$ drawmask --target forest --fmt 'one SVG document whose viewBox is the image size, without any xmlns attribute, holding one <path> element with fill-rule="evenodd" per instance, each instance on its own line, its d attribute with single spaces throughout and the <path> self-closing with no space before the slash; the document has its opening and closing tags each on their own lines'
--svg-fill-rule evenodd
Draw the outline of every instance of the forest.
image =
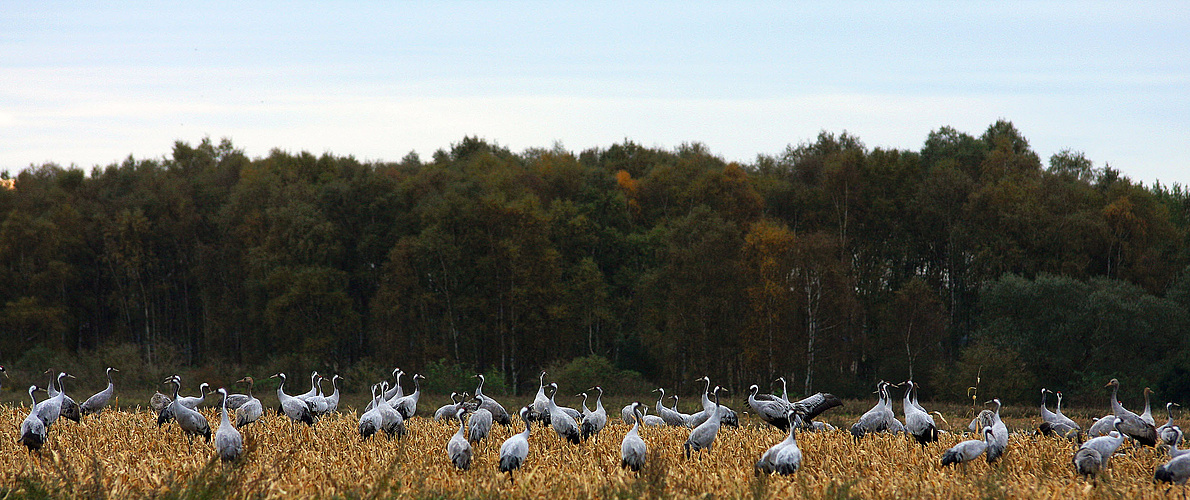
<svg viewBox="0 0 1190 500">
<path fill-rule="evenodd" d="M 1190 194 L 1184 186 L 1139 183 L 1070 149 L 1043 161 L 1012 123 L 1001 119 L 977 136 L 944 126 L 929 133 L 919 151 L 870 148 L 853 135 L 828 132 L 747 164 L 725 161 L 698 142 L 667 150 L 626 141 L 575 153 L 559 145 L 519 152 L 470 136 L 424 159 L 411 152 L 397 163 L 276 150 L 252 159 L 226 139 L 174 144 L 171 156 L 83 168 L 45 164 L 21 170 L 0 186 L 0 364 L 38 374 L 52 361 L 108 359 L 164 370 L 239 367 L 378 374 L 397 365 L 409 373 L 490 373 L 517 394 L 536 389 L 540 370 L 583 363 L 651 384 L 693 390 L 693 379 L 707 374 L 737 394 L 784 375 L 795 392 L 830 391 L 842 396 L 869 397 L 877 380 L 916 380 L 924 398 L 969 400 L 969 388 L 1032 404 L 1043 385 L 1091 403 L 1108 398 L 1102 384 L 1117 376 L 1132 390 L 1151 385 L 1164 402 L 1190 399 L 1190 227 Z"/>
</svg>

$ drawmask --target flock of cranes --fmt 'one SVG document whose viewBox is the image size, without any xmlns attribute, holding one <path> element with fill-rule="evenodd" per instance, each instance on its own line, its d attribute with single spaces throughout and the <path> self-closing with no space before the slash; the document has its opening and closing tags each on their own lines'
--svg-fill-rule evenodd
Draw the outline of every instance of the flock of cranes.
<svg viewBox="0 0 1190 500">
<path fill-rule="evenodd" d="M 1062 393 L 1042 389 L 1040 433 L 1069 439 L 1079 444 L 1071 461 L 1078 474 L 1094 478 L 1108 467 L 1110 460 L 1126 440 L 1138 447 L 1165 445 L 1171 460 L 1156 469 L 1154 480 L 1183 484 L 1190 478 L 1190 450 L 1178 449 L 1184 435 L 1173 419 L 1173 402 L 1165 404 L 1169 420 L 1157 427 L 1149 402 L 1150 389 L 1145 388 L 1145 411 L 1139 415 L 1128 410 L 1118 401 L 1119 381 L 1113 378 L 1105 387 L 1110 387 L 1112 413 L 1096 420 L 1086 433 L 1078 423 L 1061 413 Z M 666 408 L 664 388 L 655 406 L 658 416 L 648 414 L 648 405 L 635 401 L 622 408 L 621 417 L 631 427 L 621 440 L 621 466 L 639 472 L 648 458 L 648 445 L 641 435 L 641 427 L 666 426 L 689 428 L 689 435 L 683 446 L 687 458 L 712 447 L 722 425 L 739 426 L 737 414 L 718 400 L 724 389 L 702 376 L 701 411 L 692 415 L 680 413 L 676 405 Z M 499 471 L 508 473 L 510 480 L 527 458 L 533 422 L 552 429 L 564 441 L 575 444 L 597 437 L 609 423 L 600 385 L 576 395 L 583 398 L 580 411 L 557 404 L 558 384 L 546 382 L 542 371 L 535 399 L 516 413 L 525 429 L 505 439 L 499 449 Z M 802 457 L 796 436 L 799 431 L 834 430 L 831 426 L 813 418 L 843 403 L 831 394 L 819 393 L 795 402 L 789 399 L 782 380 L 782 395 L 760 394 L 758 385 L 749 386 L 748 407 L 761 420 L 788 435 L 763 453 L 754 466 L 757 473 L 790 475 L 800 470 Z M 918 385 L 911 380 L 898 385 L 882 381 L 877 386 L 878 401 L 849 428 L 854 440 L 873 433 L 905 433 L 924 446 L 938 440 L 941 432 L 932 416 L 942 414 L 924 409 L 917 399 Z M 466 393 L 451 393 L 451 402 L 435 411 L 433 420 L 458 420 L 459 428 L 446 444 L 447 457 L 458 469 L 469 470 L 474 446 L 489 437 L 494 424 L 512 427 L 512 418 L 498 401 L 483 393 L 484 375 L 478 375 L 473 397 Z M 30 412 L 21 424 L 19 441 L 33 453 L 45 445 L 50 428 L 62 417 L 73 420 L 101 412 L 114 395 L 113 368 L 106 369 L 107 387 L 78 405 L 65 393 L 63 381 L 74 376 L 59 371 L 44 388 L 29 386 Z M 400 440 L 407 432 L 406 422 L 417 414 L 422 375 L 413 374 L 414 391 L 406 396 L 399 381 L 404 372 L 396 368 L 392 386 L 387 380 L 371 385 L 371 400 L 360 417 L 358 431 L 364 441 L 381 431 Z M 220 422 L 214 434 L 215 451 L 222 460 L 235 461 L 243 455 L 243 438 L 239 430 L 264 416 L 264 404 L 253 394 L 254 379 L 247 376 L 237 382 L 247 384 L 247 394 L 231 394 L 223 387 L 211 392 L 220 396 Z M 993 398 L 994 410 L 983 410 L 967 428 L 979 437 L 958 443 L 941 454 L 941 465 L 965 464 L 983 455 L 990 464 L 1002 458 L 1008 446 L 1008 429 L 1000 418 L 1001 400 Z M 172 397 L 158 392 L 149 402 L 160 426 L 175 421 L 191 447 L 196 436 L 210 442 L 212 430 L 204 415 L 195 409 L 206 397 L 209 384 L 200 384 L 198 396 L 181 396 L 182 378 L 176 375 L 162 382 L 173 386 Z M 338 411 L 340 375 L 331 377 L 332 394 L 323 393 L 323 376 L 314 371 L 309 392 L 293 396 L 285 392 L 286 374 L 277 373 L 277 413 L 314 430 L 320 417 Z M 906 386 L 901 402 L 903 421 L 896 417 L 890 388 Z M 1047 395 L 1057 395 L 1056 412 L 1047 408 Z M 48 397 L 38 402 L 36 393 L 44 389 Z M 594 411 L 587 405 L 594 394 Z M 0 375 L 8 372 L 0 365 Z"/>
</svg>

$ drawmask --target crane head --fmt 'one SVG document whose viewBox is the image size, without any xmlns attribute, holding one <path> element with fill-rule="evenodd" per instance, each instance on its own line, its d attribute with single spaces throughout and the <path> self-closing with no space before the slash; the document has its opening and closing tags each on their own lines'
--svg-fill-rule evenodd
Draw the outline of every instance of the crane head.
<svg viewBox="0 0 1190 500">
<path fill-rule="evenodd" d="M 419 374 L 416 374 L 412 377 L 416 380 L 424 380 L 425 378 L 425 377 Z"/>
<path fill-rule="evenodd" d="M 1109 387 L 1116 386 L 1120 385 L 1118 379 L 1114 378 L 1107 383 L 1104 387 Z"/>
</svg>

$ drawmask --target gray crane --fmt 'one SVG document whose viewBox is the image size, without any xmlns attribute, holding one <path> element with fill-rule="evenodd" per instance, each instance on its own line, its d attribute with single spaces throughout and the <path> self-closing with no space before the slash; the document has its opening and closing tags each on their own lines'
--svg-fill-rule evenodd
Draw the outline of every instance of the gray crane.
<svg viewBox="0 0 1190 500">
<path fill-rule="evenodd" d="M 677 412 L 664 406 L 663 401 L 665 396 L 665 392 L 664 388 L 658 388 L 651 391 L 660 393 L 659 397 L 655 406 L 658 416 L 660 416 L 666 424 L 671 426 L 682 427 L 686 426 L 686 420 Z"/>
<path fill-rule="evenodd" d="M 1163 482 L 1172 483 L 1178 485 L 1185 485 L 1190 476 L 1190 455 L 1183 455 L 1173 459 L 1157 468 L 1154 474 L 1154 480 L 1158 482 Z"/>
<path fill-rule="evenodd" d="M 39 418 L 37 413 L 38 403 L 36 400 L 35 393 L 38 389 L 36 385 L 31 385 L 27 391 L 32 401 L 29 414 L 24 420 L 21 425 L 21 433 L 18 442 L 25 446 L 31 452 L 39 450 L 47 440 L 47 428 L 43 420 Z"/>
<path fill-rule="evenodd" d="M 686 421 L 687 427 L 696 427 L 707 421 L 710 415 L 710 410 L 716 407 L 716 405 L 711 402 L 709 397 L 710 383 L 709 377 L 705 376 L 695 381 L 704 381 L 706 385 L 701 396 L 701 403 L 703 410 L 690 416 Z M 718 410 L 721 424 L 738 428 L 738 416 L 732 409 L 725 406 L 718 406 Z M 727 388 L 720 388 L 725 392 L 727 392 Z"/>
<path fill-rule="evenodd" d="M 191 447 L 195 436 L 203 436 L 206 441 L 210 442 L 211 434 L 209 424 L 204 416 L 196 410 L 187 407 L 181 404 L 178 394 L 181 384 L 180 380 L 176 378 L 170 381 L 175 385 L 174 395 L 175 393 L 174 402 L 166 409 L 171 410 L 174 419 L 178 422 L 179 426 L 188 437 L 188 450 Z"/>
<path fill-rule="evenodd" d="M 531 409 L 531 419 L 540 422 L 543 427 L 550 425 L 549 415 L 549 399 L 545 394 L 544 388 L 545 386 L 544 382 L 545 370 L 539 376 L 539 388 L 535 396 Z"/>
<path fill-rule="evenodd" d="M 216 450 L 222 461 L 233 461 L 238 459 L 243 453 L 243 442 L 241 434 L 232 426 L 228 415 L 227 398 L 228 394 L 225 388 L 220 388 L 216 391 L 223 396 L 220 424 L 215 433 L 215 444 Z"/>
<path fill-rule="evenodd" d="M 473 377 L 478 378 L 480 382 L 477 386 L 475 396 L 481 400 L 481 407 L 487 409 L 492 413 L 494 421 L 506 427 L 511 426 L 511 420 L 507 412 L 502 405 L 495 400 L 487 396 L 482 393 L 482 388 L 486 379 L 483 374 L 478 374 Z"/>
<path fill-rule="evenodd" d="M 284 414 L 294 423 L 300 422 L 306 424 L 312 428 L 315 426 L 315 419 L 308 405 L 303 401 L 284 392 L 284 388 L 287 378 L 284 373 L 277 373 L 269 378 L 280 378 L 280 383 L 277 388 L 278 408 L 278 413 Z"/>
<path fill-rule="evenodd" d="M 400 388 L 400 376 L 404 373 L 399 368 L 395 368 L 391 371 L 395 381 L 395 386 L 391 389 L 385 391 L 377 395 L 387 400 L 405 396 L 404 395 Z M 373 409 L 375 405 L 375 399 L 363 409 L 366 411 Z"/>
<path fill-rule="evenodd" d="M 254 380 L 250 375 L 237 381 L 237 383 L 246 383 L 248 387 L 247 401 L 242 403 L 235 411 L 236 419 L 235 424 L 237 428 L 240 428 L 257 421 L 263 414 L 263 407 L 262 403 L 259 399 L 254 397 Z"/>
<path fill-rule="evenodd" d="M 466 421 L 464 417 L 466 411 L 466 407 L 461 407 L 456 410 L 456 417 L 460 422 L 459 430 L 449 439 L 447 446 L 447 454 L 452 463 L 458 468 L 465 471 L 469 469 L 472 456 L 472 449 L 470 444 L 464 436 Z"/>
<path fill-rule="evenodd" d="M 521 467 L 527 457 L 528 451 L 528 438 L 530 434 L 530 416 L 532 412 L 529 406 L 520 408 L 519 415 L 525 426 L 525 430 L 509 437 L 501 444 L 499 451 L 499 463 L 498 467 L 500 472 L 507 472 L 511 483 L 515 484 L 513 473 Z"/>
<path fill-rule="evenodd" d="M 395 434 L 400 441 L 406 432 L 403 416 L 396 409 L 392 407 L 388 401 L 382 398 L 377 402 L 376 409 L 382 418 L 381 428 L 391 440 Z M 386 387 L 387 382 L 384 382 L 381 388 Z"/>
<path fill-rule="evenodd" d="M 1145 405 L 1142 413 L 1139 417 L 1150 425 L 1156 426 L 1155 420 L 1152 414 L 1150 402 L 1150 395 L 1154 392 L 1149 387 L 1145 387 L 1143 392 L 1144 394 Z"/>
<path fill-rule="evenodd" d="M 995 403 L 996 408 L 992 416 L 992 422 L 991 426 L 993 434 L 993 439 L 988 445 L 986 452 L 987 462 L 992 463 L 999 459 L 1006 450 L 1008 442 L 1008 431 L 1000 416 L 1001 402 L 996 398 L 984 404 Z"/>
<path fill-rule="evenodd" d="M 381 417 L 377 403 L 379 399 L 377 393 L 378 384 L 371 385 L 371 392 L 373 404 L 361 415 L 358 428 L 362 440 L 366 440 L 380 430 L 383 424 L 383 418 Z"/>
<path fill-rule="evenodd" d="M 1113 416 L 1108 418 L 1112 419 L 1112 424 L 1117 430 L 1113 430 L 1106 436 L 1095 437 L 1083 443 L 1076 452 L 1072 460 L 1078 474 L 1093 478 L 1106 468 L 1112 456 L 1124 440 L 1124 436 L 1118 429 L 1122 419 Z"/>
<path fill-rule="evenodd" d="M 854 438 L 858 439 L 865 435 L 870 433 L 891 431 L 896 432 L 904 429 L 901 423 L 896 419 L 887 389 L 891 384 L 882 380 L 878 384 L 877 391 L 879 399 L 876 405 L 862 415 L 856 423 L 851 426 L 850 432 Z"/>
<path fill-rule="evenodd" d="M 1156 429 L 1161 441 L 1167 445 L 1176 446 L 1180 441 L 1181 435 L 1178 428 L 1174 424 L 1174 419 L 1172 413 L 1172 406 L 1181 406 L 1173 402 L 1168 402 L 1166 405 L 1168 415 L 1168 419 L 1166 423 Z"/>
<path fill-rule="evenodd" d="M 1077 439 L 1081 429 L 1078 424 L 1064 415 L 1054 412 L 1050 412 L 1046 406 L 1046 393 L 1053 393 L 1057 395 L 1060 402 L 1061 396 L 1061 392 L 1056 393 L 1043 388 L 1042 393 L 1041 415 L 1043 421 L 1039 426 L 1039 430 L 1045 435 L 1052 435 L 1054 434 L 1071 439 Z"/>
<path fill-rule="evenodd" d="M 561 409 L 556 403 L 556 395 L 558 391 L 558 387 L 556 383 L 551 383 L 550 386 L 553 390 L 550 399 L 548 408 L 550 413 L 550 418 L 551 426 L 560 437 L 577 445 L 580 441 L 580 433 L 578 425 L 575 419 Z"/>
<path fill-rule="evenodd" d="M 333 393 L 326 397 L 327 408 L 325 413 L 333 413 L 337 411 L 340 399 L 340 390 L 338 384 L 338 382 L 344 378 L 336 374 L 332 378 Z"/>
<path fill-rule="evenodd" d="M 905 382 L 909 387 L 906 392 L 903 401 L 903 409 L 905 416 L 905 430 L 924 447 L 927 443 L 938 441 L 938 433 L 936 424 L 932 417 L 919 405 L 914 403 L 911 397 L 916 385 L 911 379 Z"/>
<path fill-rule="evenodd" d="M 975 459 L 986 451 L 994 439 L 994 434 L 991 426 L 985 426 L 982 430 L 982 439 L 965 440 L 946 450 L 941 457 L 941 465 L 945 467 L 952 464 L 964 464 Z"/>
<path fill-rule="evenodd" d="M 633 408 L 634 403 L 630 403 L 624 406 L 621 411 L 621 416 L 624 423 L 628 425 L 633 425 L 636 421 L 636 419 Z"/>
<path fill-rule="evenodd" d="M 326 413 L 329 406 L 325 396 L 321 384 L 325 379 L 321 374 L 317 375 L 315 384 L 316 390 L 315 394 L 303 399 L 309 407 L 316 419 L 320 417 Z"/>
<path fill-rule="evenodd" d="M 754 467 L 757 474 L 763 473 L 768 474 L 775 472 L 785 475 L 792 474 L 800 468 L 801 452 L 797 446 L 795 433 L 799 417 L 793 408 L 789 406 L 783 418 L 788 422 L 785 427 L 788 432 L 786 439 L 774 445 L 764 452 Z M 795 451 L 785 452 L 791 446 Z"/>
<path fill-rule="evenodd" d="M 580 436 L 583 440 L 596 435 L 601 432 L 606 425 L 607 421 L 607 415 L 606 410 L 601 401 L 603 390 L 600 386 L 596 386 L 591 389 L 599 391 L 599 395 L 597 397 L 595 410 L 590 412 L 585 415 L 581 425 Z M 586 405 L 584 400 L 584 410 Z"/>
<path fill-rule="evenodd" d="M 412 378 L 415 385 L 415 390 L 413 393 L 398 399 L 390 403 L 402 416 L 404 420 L 412 417 L 416 414 L 417 405 L 420 397 L 420 387 L 419 380 L 426 378 L 418 374 L 414 374 Z"/>
<path fill-rule="evenodd" d="M 59 390 L 51 397 L 36 406 L 36 412 L 38 417 L 44 424 L 47 430 L 54 424 L 62 413 L 66 396 L 64 391 Z M 61 384 L 61 380 L 66 377 L 74 377 L 61 371 L 56 378 L 58 384 Z M 51 380 L 51 384 L 55 381 Z"/>
<path fill-rule="evenodd" d="M 478 443 L 489 435 L 493 424 L 493 418 L 491 412 L 485 408 L 479 408 L 472 414 L 468 420 L 468 441 L 473 444 Z"/>
<path fill-rule="evenodd" d="M 1113 426 L 1122 433 L 1134 439 L 1143 446 L 1156 446 L 1157 436 L 1155 426 L 1134 413 L 1124 408 L 1118 400 L 1119 381 L 1113 377 L 1105 387 L 1113 387 L 1111 402 L 1114 416 L 1121 421 Z"/>
<path fill-rule="evenodd" d="M 634 402 L 630 404 L 633 415 L 633 426 L 623 438 L 621 446 L 621 468 L 629 468 L 638 473 L 644 465 L 646 461 L 648 450 L 647 445 L 643 439 L 639 434 L 640 424 L 644 419 L 644 414 L 642 408 L 645 406 L 638 402 Z"/>
<path fill-rule="evenodd" d="M 649 407 L 645 406 L 641 408 L 643 416 L 643 424 L 647 427 L 663 427 L 667 425 L 661 417 L 654 415 L 647 415 L 648 408 Z"/>
<path fill-rule="evenodd" d="M 199 385 L 200 396 L 194 397 L 183 397 L 179 396 L 177 400 L 180 405 L 192 410 L 197 409 L 198 405 L 202 403 L 205 399 L 207 392 L 210 388 L 210 384 L 204 382 Z M 175 375 L 175 376 L 180 386 L 181 378 Z"/>
<path fill-rule="evenodd" d="M 784 432 L 788 430 L 790 423 L 788 416 L 793 410 L 792 405 L 787 401 L 773 395 L 765 394 L 758 394 L 759 390 L 758 385 L 754 384 L 749 387 L 748 404 L 760 419 Z"/>
<path fill-rule="evenodd" d="M 99 414 L 108 403 L 114 394 L 114 384 L 111 377 L 111 371 L 119 372 L 120 371 L 112 367 L 108 367 L 105 371 L 108 381 L 106 388 L 90 397 L 80 406 L 81 415 Z"/>
<path fill-rule="evenodd" d="M 436 421 L 447 420 L 451 420 L 455 417 L 454 412 L 458 405 L 460 400 L 458 399 L 459 395 L 457 392 L 452 392 L 450 396 L 452 403 L 444 405 L 437 409 L 434 414 L 433 419 Z"/>
<path fill-rule="evenodd" d="M 690 459 L 692 451 L 696 452 L 705 449 L 710 449 L 713 444 L 721 423 L 721 414 L 718 410 L 719 404 L 719 393 L 722 387 L 716 386 L 713 392 L 715 397 L 714 406 L 705 410 L 709 416 L 707 420 L 693 429 L 684 444 L 687 459 Z"/>
<path fill-rule="evenodd" d="M 318 392 L 317 382 L 320 377 L 319 373 L 317 371 L 313 371 L 311 377 L 311 389 L 305 393 L 298 395 L 292 396 L 298 399 L 305 401 L 312 397 L 316 396 Z"/>
<path fill-rule="evenodd" d="M 55 380 L 52 370 L 48 370 L 44 373 L 51 375 L 51 378 L 46 390 L 49 398 L 55 398 L 61 391 L 62 395 L 62 401 L 59 412 L 60 416 L 76 422 L 80 422 L 82 414 L 77 403 L 67 395 L 65 395 L 61 385 L 60 377 L 57 381 L 57 386 L 55 386 Z M 75 378 L 73 375 L 69 378 Z"/>
<path fill-rule="evenodd" d="M 684 423 L 688 426 L 691 419 L 691 414 L 682 413 L 678 408 L 679 396 L 675 394 L 670 396 L 674 400 L 672 405 L 670 409 L 677 413 L 682 418 Z"/>
</svg>

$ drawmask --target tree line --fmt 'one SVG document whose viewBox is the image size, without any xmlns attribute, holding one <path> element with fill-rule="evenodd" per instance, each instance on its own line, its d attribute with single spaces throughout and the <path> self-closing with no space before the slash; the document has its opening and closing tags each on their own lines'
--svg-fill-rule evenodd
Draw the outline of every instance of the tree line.
<svg viewBox="0 0 1190 500">
<path fill-rule="evenodd" d="M 866 396 L 876 381 L 914 379 L 933 397 L 966 399 L 970 388 L 1031 399 L 1041 385 L 1091 397 L 1110 376 L 1155 388 L 1167 399 L 1190 396 L 1190 348 L 1183 339 L 1190 317 L 1189 195 L 1182 186 L 1143 185 L 1067 149 L 1044 163 L 1012 123 L 1000 120 L 977 137 L 945 126 L 930 133 L 919 151 L 868 148 L 854 135 L 827 133 L 746 164 L 725 161 L 697 142 L 667 150 L 626 142 L 574 153 L 558 145 L 519 152 L 470 136 L 424 160 L 412 152 L 397 163 L 276 150 L 252 159 L 228 140 L 175 143 L 171 157 L 128 160 L 90 170 L 47 164 L 22 170 L 0 194 L 0 361 L 16 364 L 36 353 L 81 356 L 107 346 L 132 346 L 143 363 L 264 365 L 283 358 L 301 366 L 399 365 L 410 373 L 439 362 L 502 375 L 517 390 L 535 389 L 539 370 L 577 358 L 598 357 L 667 387 L 686 387 L 704 373 L 736 391 L 784 375 L 796 392 L 827 390 L 843 395 Z"/>
</svg>

